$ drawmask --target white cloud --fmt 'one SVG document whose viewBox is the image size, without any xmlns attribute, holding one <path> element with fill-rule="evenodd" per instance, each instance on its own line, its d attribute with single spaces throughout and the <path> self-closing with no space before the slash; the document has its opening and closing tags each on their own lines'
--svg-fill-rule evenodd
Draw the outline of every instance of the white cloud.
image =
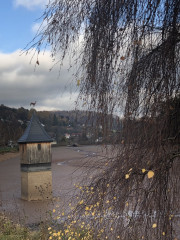
<svg viewBox="0 0 180 240">
<path fill-rule="evenodd" d="M 37 32 L 39 29 L 41 25 L 41 23 L 37 23 L 33 24 L 32 28 L 32 32 L 34 33 L 38 33 Z"/>
<path fill-rule="evenodd" d="M 22 6 L 30 10 L 32 10 L 38 7 L 39 8 L 45 8 L 45 4 L 46 6 L 49 2 L 49 0 L 14 0 L 14 3 L 16 7 Z"/>
<path fill-rule="evenodd" d="M 50 110 L 54 109 L 59 110 L 69 110 L 75 107 L 74 103 L 77 97 L 78 93 L 77 88 L 75 84 L 72 80 L 72 73 L 67 71 L 68 66 L 66 62 L 61 70 L 59 76 L 59 66 L 54 67 L 52 71 L 48 71 L 52 66 L 52 62 L 50 56 L 50 52 L 46 51 L 44 54 L 40 54 L 39 59 L 39 66 L 35 66 L 35 58 L 32 64 L 30 64 L 30 60 L 32 56 L 20 55 L 20 51 L 16 51 L 10 54 L 0 53 L 0 103 L 8 106 L 17 107 L 21 107 L 29 108 L 29 103 L 33 101 L 37 101 L 37 110 Z"/>
<path fill-rule="evenodd" d="M 32 25 L 32 29 L 31 29 L 34 34 L 35 32 L 35 34 L 40 30 L 42 30 L 45 26 L 46 28 L 47 22 L 48 21 L 44 21 L 42 22 L 38 22 Z"/>
</svg>

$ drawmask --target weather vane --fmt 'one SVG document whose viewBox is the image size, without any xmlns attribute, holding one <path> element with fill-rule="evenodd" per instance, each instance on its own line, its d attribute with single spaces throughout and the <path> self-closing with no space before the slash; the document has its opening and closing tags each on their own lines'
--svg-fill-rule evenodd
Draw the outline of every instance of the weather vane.
<svg viewBox="0 0 180 240">
<path fill-rule="evenodd" d="M 31 106 L 35 107 L 36 103 L 36 100 L 35 102 L 31 102 L 30 105 Z"/>
</svg>

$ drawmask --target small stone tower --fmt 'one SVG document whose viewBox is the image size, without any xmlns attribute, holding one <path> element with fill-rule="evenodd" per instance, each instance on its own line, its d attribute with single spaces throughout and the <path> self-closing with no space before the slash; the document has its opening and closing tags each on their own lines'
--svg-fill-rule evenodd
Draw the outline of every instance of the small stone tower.
<svg viewBox="0 0 180 240">
<path fill-rule="evenodd" d="M 50 136 L 48 135 L 36 116 L 35 112 L 34 112 L 30 121 L 24 133 L 18 141 L 21 155 L 21 160 L 20 158 L 21 166 L 21 198 L 28 201 L 33 200 L 43 200 L 52 198 L 52 183 L 51 160 L 52 157 L 51 152 L 51 144 L 52 140 Z"/>
</svg>

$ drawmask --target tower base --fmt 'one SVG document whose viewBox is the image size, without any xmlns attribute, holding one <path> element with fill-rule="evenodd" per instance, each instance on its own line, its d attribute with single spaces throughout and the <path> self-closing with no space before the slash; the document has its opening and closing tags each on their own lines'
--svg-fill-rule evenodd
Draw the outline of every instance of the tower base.
<svg viewBox="0 0 180 240">
<path fill-rule="evenodd" d="M 24 200 L 30 201 L 33 200 L 47 200 L 52 198 L 52 172 L 50 171 L 41 171 L 37 172 L 21 172 L 21 198 Z"/>
</svg>

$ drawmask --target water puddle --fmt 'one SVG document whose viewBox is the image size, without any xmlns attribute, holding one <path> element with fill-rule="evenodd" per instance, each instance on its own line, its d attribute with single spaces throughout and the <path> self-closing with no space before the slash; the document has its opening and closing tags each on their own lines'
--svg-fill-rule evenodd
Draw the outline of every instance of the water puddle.
<svg viewBox="0 0 180 240">
<path fill-rule="evenodd" d="M 58 166 L 65 165 L 67 163 L 65 162 L 61 162 L 57 163 Z"/>
</svg>

